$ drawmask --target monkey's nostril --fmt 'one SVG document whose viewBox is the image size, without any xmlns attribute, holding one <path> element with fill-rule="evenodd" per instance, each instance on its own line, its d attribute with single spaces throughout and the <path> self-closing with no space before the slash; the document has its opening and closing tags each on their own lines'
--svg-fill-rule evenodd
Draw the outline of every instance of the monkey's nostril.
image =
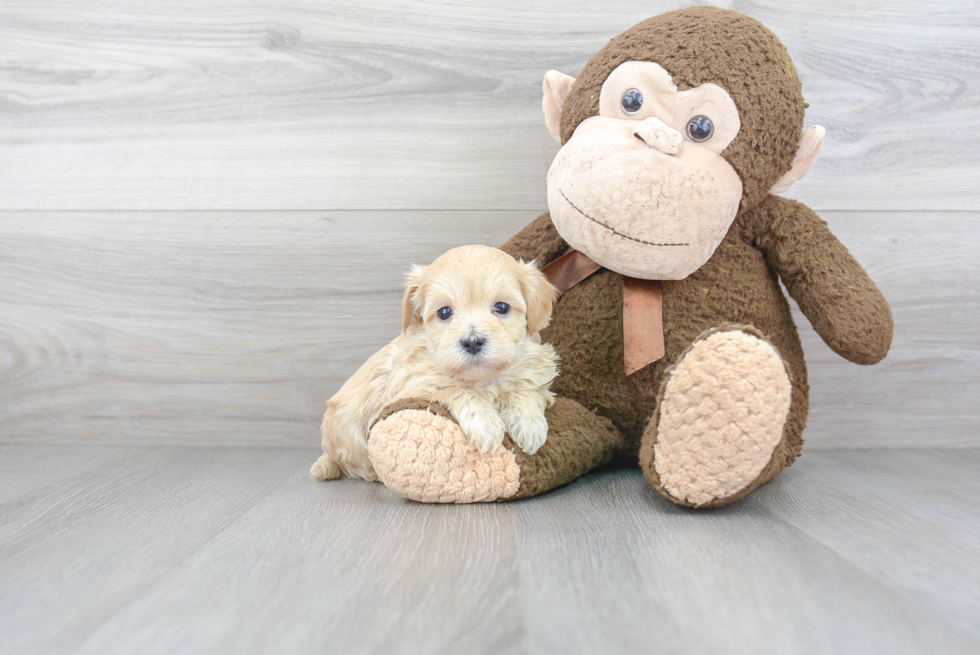
<svg viewBox="0 0 980 655">
<path fill-rule="evenodd" d="M 464 349 L 472 355 L 479 353 L 485 343 L 485 338 L 477 336 L 472 336 L 461 341 L 460 344 Z"/>
</svg>

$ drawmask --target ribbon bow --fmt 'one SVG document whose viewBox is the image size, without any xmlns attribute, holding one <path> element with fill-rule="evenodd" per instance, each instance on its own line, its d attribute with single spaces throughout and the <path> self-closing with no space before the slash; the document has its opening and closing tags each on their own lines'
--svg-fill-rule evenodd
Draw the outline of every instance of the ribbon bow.
<svg viewBox="0 0 980 655">
<path fill-rule="evenodd" d="M 629 375 L 662 358 L 665 353 L 662 313 L 662 287 L 660 281 L 644 280 L 623 276 L 623 318 L 625 375 Z M 560 296 L 603 267 L 579 251 L 572 250 L 541 269 L 545 275 L 558 290 Z"/>
</svg>

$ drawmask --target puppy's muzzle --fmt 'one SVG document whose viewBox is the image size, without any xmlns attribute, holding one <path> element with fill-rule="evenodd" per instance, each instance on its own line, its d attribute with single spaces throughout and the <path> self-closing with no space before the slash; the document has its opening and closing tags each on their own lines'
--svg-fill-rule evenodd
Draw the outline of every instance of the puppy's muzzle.
<svg viewBox="0 0 980 655">
<path fill-rule="evenodd" d="M 460 341 L 460 346 L 469 354 L 474 356 L 479 354 L 482 350 L 486 341 L 484 337 L 477 335 L 472 335 Z"/>
</svg>

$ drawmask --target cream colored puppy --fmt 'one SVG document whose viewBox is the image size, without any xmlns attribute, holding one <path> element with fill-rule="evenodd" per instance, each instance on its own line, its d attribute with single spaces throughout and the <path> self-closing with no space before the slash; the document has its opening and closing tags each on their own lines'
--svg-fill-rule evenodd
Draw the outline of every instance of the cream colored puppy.
<svg viewBox="0 0 980 655">
<path fill-rule="evenodd" d="M 498 249 L 475 245 L 452 249 L 426 267 L 416 266 L 408 273 L 403 305 L 403 333 L 370 358 L 330 400 L 321 426 L 323 454 L 312 467 L 311 475 L 324 480 L 346 476 L 374 480 L 378 479 L 368 457 L 368 431 L 384 407 L 399 399 L 418 398 L 441 403 L 450 411 L 471 443 L 485 453 L 501 445 L 506 431 L 525 452 L 534 453 L 545 443 L 548 427 L 543 411 L 555 401 L 549 386 L 557 374 L 557 355 L 551 344 L 542 344 L 538 332 L 548 324 L 557 291 L 534 265 L 520 262 Z"/>
</svg>

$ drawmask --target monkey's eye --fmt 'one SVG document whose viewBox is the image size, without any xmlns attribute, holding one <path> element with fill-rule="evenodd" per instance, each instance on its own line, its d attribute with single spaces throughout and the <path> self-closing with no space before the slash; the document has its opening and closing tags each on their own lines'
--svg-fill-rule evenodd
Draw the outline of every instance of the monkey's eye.
<svg viewBox="0 0 980 655">
<path fill-rule="evenodd" d="M 638 89 L 632 88 L 624 93 L 622 100 L 622 107 L 626 114 L 631 115 L 635 114 L 640 111 L 643 101 L 642 93 Z"/>
<path fill-rule="evenodd" d="M 440 319 L 444 321 L 449 319 L 453 314 L 453 310 L 449 307 L 444 307 L 437 310 L 437 315 Z"/>
<path fill-rule="evenodd" d="M 687 125 L 686 130 L 688 137 L 693 141 L 699 143 L 709 140 L 712 136 L 714 130 L 712 121 L 707 117 L 703 115 L 699 115 L 690 119 Z"/>
<path fill-rule="evenodd" d="M 497 302 L 493 308 L 495 313 L 502 315 L 506 315 L 510 311 L 510 307 L 507 303 L 503 302 Z"/>
</svg>

